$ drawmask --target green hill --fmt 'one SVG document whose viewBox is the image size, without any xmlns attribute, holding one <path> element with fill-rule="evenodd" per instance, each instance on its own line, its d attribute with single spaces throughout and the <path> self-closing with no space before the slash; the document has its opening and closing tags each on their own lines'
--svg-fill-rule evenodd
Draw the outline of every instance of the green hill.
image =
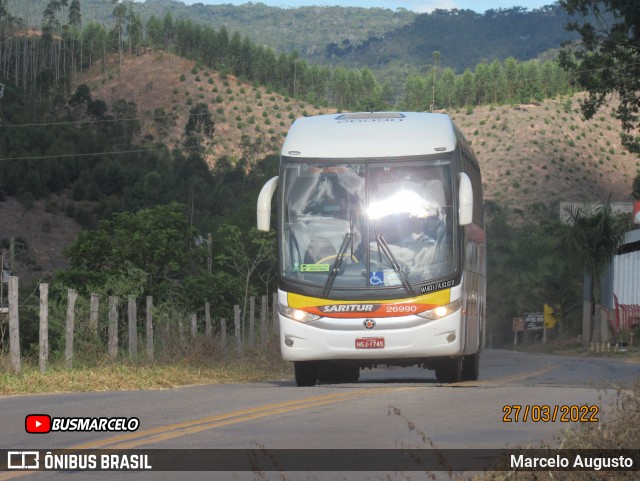
<svg viewBox="0 0 640 481">
<path fill-rule="evenodd" d="M 557 6 L 549 6 L 531 11 L 518 7 L 509 9 L 491 10 L 481 14 L 468 10 L 437 10 L 432 13 L 417 16 L 412 23 L 401 27 L 383 37 L 372 38 L 360 45 L 345 44 L 341 45 L 332 44 L 326 54 L 339 59 L 341 63 L 349 66 L 366 64 L 380 68 L 391 65 L 411 65 L 417 67 L 433 64 L 432 53 L 437 50 L 441 53 L 441 66 L 450 67 L 460 73 L 466 68 L 473 68 L 480 63 L 490 63 L 495 59 L 502 60 L 511 56 L 521 61 L 536 58 L 545 52 L 558 47 L 564 42 L 576 39 L 575 35 L 566 31 L 564 27 L 569 18 L 564 10 Z"/>
<path fill-rule="evenodd" d="M 179 19 L 188 20 L 217 30 L 224 26 L 229 32 L 238 32 L 255 43 L 285 53 L 296 51 L 304 58 L 314 63 L 359 67 L 367 66 L 379 68 L 403 66 L 418 69 L 432 62 L 431 55 L 434 50 L 441 51 L 442 65 L 452 67 L 459 73 L 468 67 L 473 69 L 478 63 L 504 59 L 511 56 L 519 60 L 533 59 L 575 37 L 563 28 L 568 16 L 558 5 L 544 7 L 530 11 L 521 7 L 493 10 L 482 13 L 466 10 L 437 10 L 432 13 L 419 15 L 404 9 L 363 8 L 334 6 L 286 8 L 271 7 L 260 3 L 248 3 L 238 6 L 228 4 L 214 5 L 195 4 L 189 5 L 173 0 L 148 0 L 130 4 L 145 26 L 152 16 L 163 20 L 167 14 L 175 21 Z M 39 27 L 48 0 L 7 0 L 7 9 L 25 20 L 28 25 Z M 81 0 L 83 26 L 94 20 L 111 28 L 114 24 L 113 3 L 101 0 Z M 58 15 L 64 18 L 65 12 L 63 8 Z"/>
</svg>

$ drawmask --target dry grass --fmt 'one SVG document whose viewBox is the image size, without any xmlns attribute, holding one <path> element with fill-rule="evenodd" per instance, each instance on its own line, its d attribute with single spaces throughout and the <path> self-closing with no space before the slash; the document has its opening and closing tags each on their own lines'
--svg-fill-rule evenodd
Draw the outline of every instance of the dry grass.
<svg viewBox="0 0 640 481">
<path fill-rule="evenodd" d="M 237 159 L 242 156 L 241 139 L 245 134 L 254 145 L 259 138 L 261 151 L 253 149 L 256 159 L 279 151 L 285 135 L 294 119 L 302 116 L 330 112 L 336 109 L 322 109 L 317 106 L 291 99 L 230 75 L 221 75 L 190 60 L 162 51 L 126 58 L 121 75 L 115 57 L 104 74 L 101 65 L 97 65 L 87 73 L 84 80 L 91 89 L 92 96 L 110 103 L 122 98 L 136 103 L 139 116 L 150 117 L 156 108 L 163 108 L 165 112 L 176 116 L 176 124 L 165 141 L 172 145 L 179 143 L 191 108 L 200 102 L 206 103 L 215 123 L 214 133 L 207 145 L 207 160 L 211 166 L 222 156 Z M 152 121 L 146 119 L 142 124 L 144 136 L 157 134 Z"/>
<path fill-rule="evenodd" d="M 508 105 L 478 107 L 470 111 L 448 112 L 471 143 L 481 165 L 486 199 L 509 204 L 526 212 L 527 207 L 539 202 L 549 205 L 561 201 L 583 201 L 606 200 L 611 193 L 611 201 L 628 201 L 633 178 L 640 169 L 638 158 L 624 151 L 619 138 L 620 126 L 605 110 L 589 121 L 584 120 L 580 111 L 580 101 L 584 96 L 580 95 L 547 100 L 540 104 L 513 106 Z"/>
<path fill-rule="evenodd" d="M 35 394 L 39 393 L 170 389 L 178 386 L 229 383 L 243 383 L 292 378 L 292 369 L 289 363 L 282 361 L 279 352 L 271 348 L 266 354 L 257 350 L 245 353 L 242 357 L 213 351 L 208 357 L 192 353 L 178 360 L 167 357 L 157 363 L 111 361 L 105 356 L 96 362 L 91 362 L 84 365 L 78 361 L 72 370 L 66 369 L 61 361 L 54 362 L 45 373 L 40 373 L 37 364 L 31 361 L 23 362 L 22 371 L 19 375 L 12 372 L 6 359 L 0 362 L 0 395 Z"/>
</svg>

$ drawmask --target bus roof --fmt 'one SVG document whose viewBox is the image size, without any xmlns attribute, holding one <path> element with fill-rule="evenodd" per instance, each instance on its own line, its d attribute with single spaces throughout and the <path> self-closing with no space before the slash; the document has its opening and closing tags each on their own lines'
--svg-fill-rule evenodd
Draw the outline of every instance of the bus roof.
<svg viewBox="0 0 640 481">
<path fill-rule="evenodd" d="M 301 158 L 365 158 L 398 157 L 424 155 L 453 151 L 456 146 L 456 133 L 451 119 L 446 114 L 405 112 L 362 112 L 356 113 L 333 114 L 299 118 L 295 121 L 290 129 L 282 149 L 282 156 Z"/>
</svg>

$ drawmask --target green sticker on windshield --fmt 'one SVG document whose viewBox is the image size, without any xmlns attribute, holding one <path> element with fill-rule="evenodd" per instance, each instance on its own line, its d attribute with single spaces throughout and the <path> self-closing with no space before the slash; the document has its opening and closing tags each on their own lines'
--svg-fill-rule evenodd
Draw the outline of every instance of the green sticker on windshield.
<svg viewBox="0 0 640 481">
<path fill-rule="evenodd" d="M 300 271 L 303 272 L 329 272 L 330 268 L 330 264 L 302 264 L 300 267 Z"/>
</svg>

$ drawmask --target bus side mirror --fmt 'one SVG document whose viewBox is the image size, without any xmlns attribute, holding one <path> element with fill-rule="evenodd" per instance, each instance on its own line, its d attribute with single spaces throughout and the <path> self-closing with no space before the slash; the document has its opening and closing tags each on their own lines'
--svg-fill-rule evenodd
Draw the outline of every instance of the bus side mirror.
<svg viewBox="0 0 640 481">
<path fill-rule="evenodd" d="M 257 230 L 268 232 L 270 230 L 271 206 L 271 201 L 274 193 L 277 187 L 278 176 L 275 176 L 265 183 L 260 192 L 257 203 Z"/>
<path fill-rule="evenodd" d="M 458 211 L 459 225 L 462 226 L 471 224 L 473 219 L 473 190 L 471 182 L 466 173 L 463 172 L 459 174 L 459 202 Z"/>
</svg>

